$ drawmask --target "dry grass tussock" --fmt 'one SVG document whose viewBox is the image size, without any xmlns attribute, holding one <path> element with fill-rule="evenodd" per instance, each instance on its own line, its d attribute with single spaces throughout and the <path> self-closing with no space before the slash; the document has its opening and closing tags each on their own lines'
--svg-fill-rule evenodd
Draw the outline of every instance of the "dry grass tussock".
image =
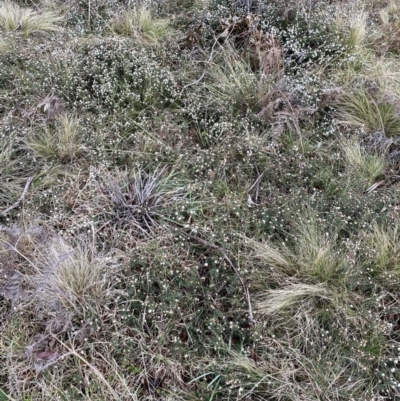
<svg viewBox="0 0 400 401">
<path fill-rule="evenodd" d="M 86 340 L 95 333 L 96 329 L 93 318 L 99 314 L 113 298 L 114 279 L 120 270 L 120 264 L 116 258 L 98 254 L 91 244 L 72 246 L 60 237 L 36 223 L 22 229 L 15 226 L 9 228 L 1 225 L 1 247 L 3 258 L 1 266 L 1 295 L 14 306 L 9 313 L 3 316 L 2 337 L 2 350 L 7 361 L 4 365 L 5 370 L 9 363 L 16 363 L 22 371 L 18 373 L 14 370 L 16 365 L 10 367 L 10 380 L 14 380 L 15 391 L 21 391 L 28 377 L 24 375 L 32 368 L 38 374 L 53 367 L 69 356 L 74 356 L 77 362 L 82 360 L 112 394 L 116 394 L 102 374 L 75 350 L 83 345 Z M 17 322 L 25 327 L 24 339 L 20 338 L 19 351 L 12 353 L 7 341 L 13 341 L 13 334 L 17 329 Z"/>
</svg>

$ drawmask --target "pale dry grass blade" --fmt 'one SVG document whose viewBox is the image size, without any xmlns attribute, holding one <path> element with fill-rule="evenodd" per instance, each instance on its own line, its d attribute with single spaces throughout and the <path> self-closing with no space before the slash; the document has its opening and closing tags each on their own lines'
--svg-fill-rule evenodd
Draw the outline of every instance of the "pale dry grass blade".
<svg viewBox="0 0 400 401">
<path fill-rule="evenodd" d="M 300 283 L 288 285 L 284 288 L 275 290 L 270 290 L 259 296 L 259 302 L 256 304 L 255 309 L 259 314 L 266 316 L 271 316 L 276 313 L 286 311 L 291 308 L 300 307 L 302 301 L 310 299 L 323 299 L 331 301 L 334 298 L 332 293 L 324 284 L 313 285 Z"/>
<path fill-rule="evenodd" d="M 280 250 L 272 246 L 267 242 L 260 243 L 251 239 L 246 238 L 245 242 L 248 246 L 254 250 L 256 258 L 261 260 L 265 265 L 267 267 L 274 269 L 281 270 L 286 273 L 290 274 L 294 273 L 296 269 L 290 259 L 289 255 L 285 254 L 285 251 Z"/>
<path fill-rule="evenodd" d="M 99 370 L 85 358 L 81 355 L 76 350 L 69 347 L 68 345 L 61 341 L 55 336 L 53 336 L 55 340 L 59 342 L 68 352 L 67 356 L 70 355 L 74 356 L 79 359 L 83 363 L 90 368 L 90 369 L 99 380 L 104 384 L 110 395 L 112 395 L 113 399 L 117 401 L 122 401 L 121 397 L 120 396 L 113 388 L 109 382 Z"/>
</svg>

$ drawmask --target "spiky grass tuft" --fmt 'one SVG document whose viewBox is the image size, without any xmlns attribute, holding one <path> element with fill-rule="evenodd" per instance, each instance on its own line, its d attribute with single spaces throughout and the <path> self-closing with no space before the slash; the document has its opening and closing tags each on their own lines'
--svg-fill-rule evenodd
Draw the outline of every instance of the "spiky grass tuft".
<svg viewBox="0 0 400 401">
<path fill-rule="evenodd" d="M 335 248 L 335 231 L 325 227 L 318 221 L 318 216 L 311 211 L 305 210 L 303 218 L 294 226 L 295 238 L 294 252 L 292 257 L 298 265 L 301 272 L 319 283 L 323 283 L 328 282 L 339 285 L 345 278 L 341 257 Z"/>
<path fill-rule="evenodd" d="M 291 277 L 305 277 L 313 282 L 320 283 L 331 282 L 329 283 L 340 285 L 345 276 L 343 276 L 343 263 L 334 246 L 335 238 L 335 231 L 330 232 L 324 229 L 318 221 L 317 217 L 312 211 L 305 209 L 303 212 L 303 217 L 297 222 L 293 224 L 293 239 L 290 246 L 285 244 L 275 247 L 271 246 L 268 242 L 262 243 L 258 243 L 253 240 L 248 240 L 247 243 L 254 251 L 254 257 L 263 264 L 263 269 L 256 274 L 270 276 L 280 281 L 288 280 Z M 261 288 L 264 284 L 262 279 L 254 284 L 257 288 Z"/>
<path fill-rule="evenodd" d="M 108 213 L 117 224 L 130 227 L 144 234 L 148 234 L 158 226 L 163 217 L 168 219 L 172 207 L 178 202 L 184 200 L 187 196 L 184 186 L 177 185 L 174 172 L 167 173 L 166 167 L 158 167 L 151 173 L 141 168 L 137 168 L 130 172 L 126 171 L 118 172 L 114 175 L 106 177 L 102 189 L 102 196 L 103 200 L 108 206 Z"/>
<path fill-rule="evenodd" d="M 20 171 L 17 160 L 15 159 L 15 155 L 19 148 L 18 139 L 13 135 L 2 135 L 0 138 L 1 149 L 0 150 L 0 206 L 5 209 L 5 208 L 13 203 L 21 190 L 21 183 Z"/>
<path fill-rule="evenodd" d="M 397 261 L 400 253 L 400 238 L 399 229 L 397 226 L 391 227 L 385 227 L 375 224 L 370 233 L 366 236 L 365 241 L 366 246 L 369 251 L 363 258 L 370 275 L 378 278 L 384 282 L 394 284 L 400 282 L 400 263 Z"/>
<path fill-rule="evenodd" d="M 99 308 L 103 303 L 107 297 L 109 287 L 113 284 L 108 280 L 108 274 L 112 273 L 107 268 L 107 259 L 103 258 L 94 258 L 92 249 L 79 246 L 73 248 L 69 245 L 59 238 L 55 238 L 45 249 L 41 250 L 37 263 L 43 272 L 43 276 L 39 279 L 38 288 L 43 297 L 46 302 L 60 302 L 67 310 L 72 308 L 77 313 L 81 315 L 90 308 Z"/>
<path fill-rule="evenodd" d="M 7 51 L 9 47 L 9 45 L 7 41 L 3 38 L 0 38 L 0 55 L 1 55 Z"/>
<path fill-rule="evenodd" d="M 367 25 L 367 20 L 368 16 L 367 13 L 361 10 L 357 10 L 353 15 L 349 21 L 347 18 L 346 22 L 343 18 L 343 13 L 339 13 L 336 17 L 335 23 L 335 27 L 338 32 L 342 32 L 346 31 L 345 38 L 344 37 L 345 42 L 348 47 L 349 51 L 363 53 L 366 47 L 367 33 L 368 32 Z"/>
</svg>

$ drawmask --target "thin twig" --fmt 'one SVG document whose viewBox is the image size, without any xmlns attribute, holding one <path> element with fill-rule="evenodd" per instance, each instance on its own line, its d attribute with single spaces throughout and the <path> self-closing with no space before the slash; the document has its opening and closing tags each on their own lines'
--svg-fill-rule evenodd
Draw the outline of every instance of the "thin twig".
<svg viewBox="0 0 400 401">
<path fill-rule="evenodd" d="M 257 206 L 260 204 L 256 203 L 258 198 L 259 187 L 262 179 L 264 175 L 264 173 L 261 173 L 253 184 L 249 189 L 247 192 L 248 196 L 248 206 Z M 252 196 L 252 192 L 254 188 L 256 191 L 255 198 L 255 202 L 253 201 Z"/>
<path fill-rule="evenodd" d="M 7 213 L 16 208 L 22 203 L 25 197 L 30 185 L 34 178 L 33 176 L 28 178 L 24 189 L 19 199 L 12 205 L 2 212 L 3 215 L 7 214 Z"/>
<path fill-rule="evenodd" d="M 234 265 L 230 260 L 226 254 L 226 253 L 222 251 L 223 255 L 225 259 L 236 273 L 238 276 L 241 282 L 246 298 L 248 304 L 249 314 L 249 318 L 252 323 L 256 323 L 256 321 L 254 318 L 249 291 L 238 271 Z"/>
<path fill-rule="evenodd" d="M 23 254 L 13 245 L 7 241 L 2 239 L 0 239 L 0 243 L 6 244 L 7 245 L 20 256 L 28 262 L 36 271 L 40 276 L 42 274 L 39 268 L 27 257 Z"/>
<path fill-rule="evenodd" d="M 19 22 L 17 26 L 12 32 L 16 32 L 17 30 L 22 29 L 23 25 L 22 21 L 19 21 Z"/>
<path fill-rule="evenodd" d="M 184 90 L 191 86 L 195 85 L 201 82 L 203 79 L 206 73 L 206 68 L 205 68 L 201 76 L 196 80 L 190 83 L 185 85 L 182 89 L 180 93 L 181 95 L 184 91 Z M 207 62 L 207 64 L 211 62 L 213 56 L 214 48 L 217 43 L 217 41 L 215 41 L 212 47 L 210 56 Z"/>
<path fill-rule="evenodd" d="M 264 173 L 261 173 L 250 188 L 249 187 L 248 193 L 250 193 L 252 189 L 256 187 L 258 185 L 259 185 L 264 175 Z"/>
<path fill-rule="evenodd" d="M 184 90 L 191 86 L 192 86 L 201 82 L 205 76 L 207 70 L 206 66 L 201 76 L 196 80 L 190 83 L 185 85 L 182 89 L 180 93 L 181 96 L 184 91 Z M 215 46 L 217 45 L 219 40 L 222 36 L 222 34 L 220 34 L 217 38 L 214 34 L 214 41 L 209 58 L 205 63 L 206 65 L 211 63 L 214 53 Z"/>
<path fill-rule="evenodd" d="M 256 323 L 256 319 L 255 321 L 251 303 L 250 294 L 248 288 L 245 284 L 239 272 L 228 256 L 223 248 L 215 244 L 209 242 L 200 238 L 187 233 L 184 233 L 187 235 L 200 242 L 204 244 L 220 251 L 224 257 L 224 258 L 235 272 L 239 278 L 240 281 L 242 285 L 248 306 L 249 314 L 249 318 L 252 323 Z"/>
<path fill-rule="evenodd" d="M 91 368 L 100 381 L 105 385 L 110 392 L 114 398 L 116 400 L 120 401 L 121 399 L 119 396 L 102 374 L 95 366 L 90 363 L 84 358 L 75 350 L 68 347 L 65 343 L 60 340 L 53 334 L 51 334 L 53 338 L 57 341 L 64 347 L 68 350 L 68 354 L 66 355 L 74 355 L 84 363 L 90 368 Z"/>
<path fill-rule="evenodd" d="M 375 183 L 370 186 L 365 192 L 365 193 L 369 194 L 371 193 L 380 186 L 384 184 L 385 182 L 385 180 L 381 180 L 381 181 Z"/>
</svg>

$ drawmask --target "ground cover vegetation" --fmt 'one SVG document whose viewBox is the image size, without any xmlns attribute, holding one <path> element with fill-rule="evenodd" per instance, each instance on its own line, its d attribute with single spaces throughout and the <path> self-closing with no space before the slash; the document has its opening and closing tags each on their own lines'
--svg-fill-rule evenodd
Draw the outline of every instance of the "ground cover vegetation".
<svg viewBox="0 0 400 401">
<path fill-rule="evenodd" d="M 0 400 L 166 400 L 371 401 L 400 399 L 400 173 L 400 0 L 339 1 L 279 0 L 0 0 Z"/>
</svg>

